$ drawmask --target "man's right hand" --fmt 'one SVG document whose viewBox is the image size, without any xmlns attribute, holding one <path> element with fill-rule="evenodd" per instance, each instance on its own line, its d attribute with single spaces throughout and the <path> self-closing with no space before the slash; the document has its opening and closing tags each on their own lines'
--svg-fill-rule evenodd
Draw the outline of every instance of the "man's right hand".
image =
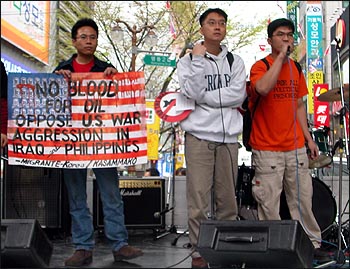
<svg viewBox="0 0 350 269">
<path fill-rule="evenodd" d="M 207 50 L 207 49 L 203 44 L 203 42 L 197 42 L 194 46 L 192 50 L 192 54 L 195 55 L 200 55 L 205 56 L 205 54 Z"/>
<path fill-rule="evenodd" d="M 7 146 L 8 142 L 8 139 L 6 135 L 2 133 L 1 134 L 1 147 L 3 147 Z"/>
<path fill-rule="evenodd" d="M 59 75 L 63 75 L 65 77 L 63 78 L 70 79 L 71 79 L 71 72 L 72 71 L 68 70 L 61 69 L 54 72 L 54 73 Z"/>
</svg>

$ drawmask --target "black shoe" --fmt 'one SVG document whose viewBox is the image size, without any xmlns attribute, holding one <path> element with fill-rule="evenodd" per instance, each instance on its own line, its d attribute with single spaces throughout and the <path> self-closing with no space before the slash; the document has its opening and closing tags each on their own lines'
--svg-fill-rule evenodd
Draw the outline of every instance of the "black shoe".
<svg viewBox="0 0 350 269">
<path fill-rule="evenodd" d="M 327 262 L 332 260 L 332 259 L 327 251 L 320 248 L 316 248 L 315 250 L 314 248 L 314 260 L 318 261 L 319 262 Z"/>
</svg>

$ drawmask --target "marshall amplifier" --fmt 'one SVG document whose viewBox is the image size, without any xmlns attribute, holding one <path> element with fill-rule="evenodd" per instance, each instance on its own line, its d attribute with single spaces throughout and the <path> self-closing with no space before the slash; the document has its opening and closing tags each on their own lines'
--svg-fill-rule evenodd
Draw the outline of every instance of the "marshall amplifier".
<svg viewBox="0 0 350 269">
<path fill-rule="evenodd" d="M 165 229 L 165 214 L 161 214 L 165 208 L 165 203 L 164 178 L 156 177 L 148 177 L 146 178 L 135 178 L 121 179 L 119 180 L 120 192 L 123 198 L 124 206 L 125 223 L 127 228 L 158 228 Z M 98 229 L 103 228 L 104 224 L 103 219 L 103 214 L 102 203 L 96 180 L 93 180 L 93 206 L 94 226 Z"/>
</svg>

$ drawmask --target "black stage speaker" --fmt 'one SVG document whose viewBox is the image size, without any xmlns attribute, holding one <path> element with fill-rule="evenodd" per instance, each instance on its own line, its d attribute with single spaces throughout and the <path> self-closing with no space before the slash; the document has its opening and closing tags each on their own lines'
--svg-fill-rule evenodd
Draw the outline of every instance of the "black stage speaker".
<svg viewBox="0 0 350 269">
<path fill-rule="evenodd" d="M 62 188 L 61 169 L 35 167 L 31 167 L 12 165 L 6 165 L 5 170 L 5 176 L 3 180 L 3 219 L 37 219 L 42 226 L 46 228 L 61 228 L 62 204 L 61 196 Z"/>
<path fill-rule="evenodd" d="M 251 221 L 247 220 L 241 221 L 226 221 L 208 220 L 202 222 L 200 226 L 198 246 L 199 253 L 210 265 L 228 267 L 237 265 L 241 266 L 244 264 L 246 268 L 312 268 L 313 252 L 314 247 L 298 221 L 293 220 L 271 221 Z"/>
<path fill-rule="evenodd" d="M 165 208 L 164 178 L 156 177 L 149 177 L 147 178 L 140 178 L 120 179 L 119 181 L 120 191 L 123 198 L 124 206 L 125 223 L 127 228 L 165 228 L 165 214 L 161 213 Z M 95 179 L 93 182 L 93 208 L 94 224 L 96 228 L 102 228 L 104 225 L 102 204 L 96 181 Z"/>
<path fill-rule="evenodd" d="M 20 268 L 24 267 L 31 268 L 44 268 L 49 267 L 49 265 L 53 249 L 53 246 L 37 220 L 33 219 L 4 219 L 1 223 L 1 268 Z"/>
</svg>

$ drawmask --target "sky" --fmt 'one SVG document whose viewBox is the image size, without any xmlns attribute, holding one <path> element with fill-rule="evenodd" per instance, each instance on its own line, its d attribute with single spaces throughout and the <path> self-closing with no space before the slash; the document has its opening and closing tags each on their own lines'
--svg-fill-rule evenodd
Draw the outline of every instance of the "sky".
<svg viewBox="0 0 350 269">
<path fill-rule="evenodd" d="M 224 10 L 228 15 L 231 20 L 238 21 L 248 24 L 257 24 L 261 20 L 269 18 L 272 20 L 283 17 L 286 17 L 286 1 L 205 1 L 209 8 L 214 8 L 218 7 Z M 242 57 L 246 66 L 246 72 L 248 74 L 253 63 L 258 60 L 266 56 L 269 52 L 270 47 L 267 43 L 266 29 L 261 35 L 256 38 L 250 46 L 246 46 L 239 50 L 233 52 Z M 264 46 L 268 49 L 262 52 L 260 49 L 260 45 Z M 165 1 L 159 1 L 157 5 L 165 5 Z M 127 1 L 124 3 L 128 3 L 132 1 Z M 153 1 L 151 2 L 154 4 L 157 2 Z"/>
<path fill-rule="evenodd" d="M 236 21 L 237 18 L 243 23 L 253 23 L 263 19 L 270 18 L 271 21 L 278 18 L 286 17 L 286 1 L 219 1 L 227 3 L 221 7 L 228 14 L 229 18 L 235 18 Z M 270 51 L 270 47 L 267 43 L 267 34 L 265 29 L 261 35 L 257 36 L 256 40 L 251 45 L 233 52 L 242 57 L 245 63 L 246 67 L 247 74 L 248 74 L 252 65 L 255 61 L 260 59 L 266 56 Z M 259 46 L 265 46 L 266 50 L 262 51 Z M 209 3 L 209 7 L 213 7 Z"/>
</svg>

